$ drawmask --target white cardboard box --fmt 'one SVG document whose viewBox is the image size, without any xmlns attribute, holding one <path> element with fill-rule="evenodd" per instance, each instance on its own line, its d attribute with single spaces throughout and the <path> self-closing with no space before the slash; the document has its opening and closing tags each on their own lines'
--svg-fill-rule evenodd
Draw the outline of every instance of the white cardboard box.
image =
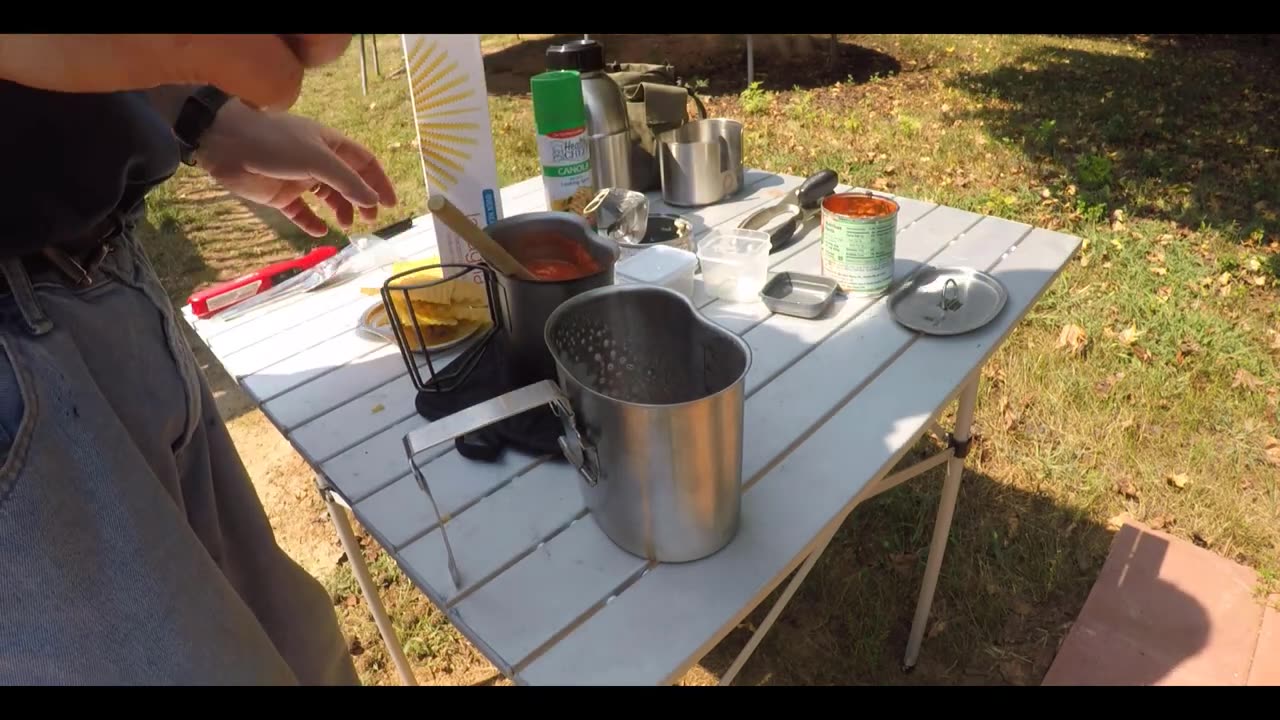
<svg viewBox="0 0 1280 720">
<path fill-rule="evenodd" d="M 402 40 L 422 166 L 428 196 L 443 194 L 464 214 L 482 228 L 503 217 L 492 134 L 480 36 L 475 34 L 402 34 Z M 441 263 L 481 263 L 480 254 L 437 219 L 434 223 Z"/>
</svg>

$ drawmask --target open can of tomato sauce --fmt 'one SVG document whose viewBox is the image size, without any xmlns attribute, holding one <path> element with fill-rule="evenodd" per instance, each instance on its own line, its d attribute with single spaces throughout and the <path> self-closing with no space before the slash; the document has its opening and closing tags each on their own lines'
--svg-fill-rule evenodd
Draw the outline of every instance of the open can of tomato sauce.
<svg viewBox="0 0 1280 720">
<path fill-rule="evenodd" d="M 822 274 L 836 281 L 844 293 L 851 296 L 870 297 L 880 296 L 888 290 L 893 281 L 897 222 L 899 205 L 893 200 L 866 192 L 832 194 L 822 201 L 822 225 L 821 246 Z"/>
</svg>

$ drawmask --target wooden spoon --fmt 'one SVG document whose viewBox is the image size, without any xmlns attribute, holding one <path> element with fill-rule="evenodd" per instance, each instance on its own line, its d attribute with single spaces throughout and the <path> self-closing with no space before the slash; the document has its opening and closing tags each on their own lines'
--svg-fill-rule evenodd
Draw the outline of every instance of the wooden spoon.
<svg viewBox="0 0 1280 720">
<path fill-rule="evenodd" d="M 498 243 L 472 222 L 443 195 L 434 195 L 428 199 L 428 210 L 479 252 L 485 261 L 504 274 L 517 277 L 522 280 L 535 282 L 539 279 L 534 275 Z"/>
</svg>

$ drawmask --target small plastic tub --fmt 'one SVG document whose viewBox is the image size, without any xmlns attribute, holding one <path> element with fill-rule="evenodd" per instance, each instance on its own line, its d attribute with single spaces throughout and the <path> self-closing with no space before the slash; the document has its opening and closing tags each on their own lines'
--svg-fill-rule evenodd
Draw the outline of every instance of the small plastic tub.
<svg viewBox="0 0 1280 720">
<path fill-rule="evenodd" d="M 678 291 L 692 300 L 694 292 L 694 275 L 699 262 L 694 253 L 671 246 L 656 245 L 639 251 L 618 262 L 615 268 L 616 282 L 620 284 L 628 282 L 663 286 Z"/>
<path fill-rule="evenodd" d="M 698 244 L 697 256 L 700 262 L 704 281 L 708 292 L 714 296 L 730 302 L 747 302 L 759 300 L 759 293 L 765 284 L 768 276 L 769 253 L 771 246 L 769 235 L 761 231 L 736 228 L 717 228 L 710 231 Z"/>
</svg>

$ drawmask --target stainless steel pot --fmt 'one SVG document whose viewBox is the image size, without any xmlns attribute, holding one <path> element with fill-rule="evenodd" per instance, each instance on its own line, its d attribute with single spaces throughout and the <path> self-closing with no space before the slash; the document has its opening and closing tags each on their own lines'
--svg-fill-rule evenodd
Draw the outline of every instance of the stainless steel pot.
<svg viewBox="0 0 1280 720">
<path fill-rule="evenodd" d="M 693 121 L 658 136 L 659 168 L 664 201 L 671 205 L 686 207 L 710 205 L 732 195 L 740 190 L 744 182 L 742 155 L 743 125 L 737 121 L 720 118 Z"/>
<path fill-rule="evenodd" d="M 578 472 L 584 502 L 603 533 L 626 552 L 660 562 L 686 562 L 706 557 L 722 549 L 736 535 L 740 522 L 744 388 L 751 357 L 749 346 L 738 336 L 704 318 L 684 295 L 664 287 L 627 284 L 590 290 L 566 301 L 553 312 L 546 325 L 545 340 L 556 362 L 558 383 L 545 380 L 508 393 L 415 430 L 404 436 L 404 446 L 420 488 L 431 498 L 431 491 L 414 456 L 504 419 L 549 404 L 562 421 L 561 450 Z M 464 584 L 440 523 L 455 583 Z"/>
<path fill-rule="evenodd" d="M 509 361 L 510 378 L 517 384 L 555 378 L 555 366 L 544 342 L 544 328 L 551 313 L 563 301 L 585 291 L 614 283 L 614 267 L 621 254 L 616 243 L 594 231 L 585 219 L 575 213 L 544 211 L 514 215 L 492 223 L 485 230 L 497 243 L 522 262 L 550 259 L 565 259 L 566 242 L 581 248 L 600 268 L 599 272 L 572 280 L 552 281 L 548 280 L 528 281 L 498 272 L 494 274 L 498 287 L 499 345 Z"/>
</svg>

